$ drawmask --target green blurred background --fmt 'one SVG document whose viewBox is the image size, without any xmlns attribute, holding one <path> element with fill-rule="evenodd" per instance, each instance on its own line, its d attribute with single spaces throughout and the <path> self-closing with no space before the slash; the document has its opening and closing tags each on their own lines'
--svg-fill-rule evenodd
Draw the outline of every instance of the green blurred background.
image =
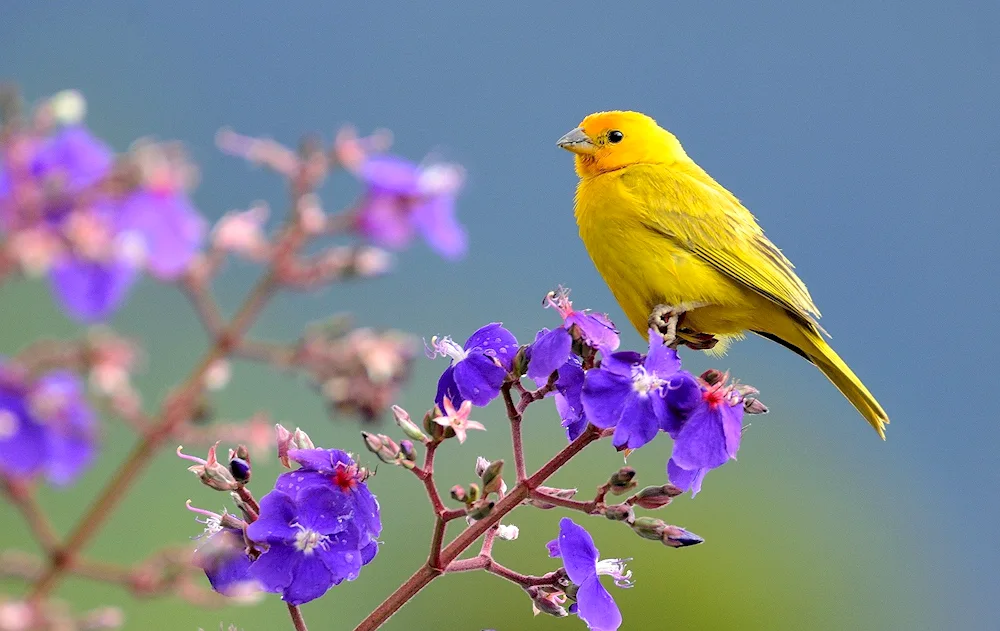
<svg viewBox="0 0 1000 631">
<path fill-rule="evenodd" d="M 288 340 L 311 320 L 349 309 L 361 323 L 463 338 L 483 323 L 500 319 L 523 340 L 556 321 L 539 299 L 559 282 L 573 288 L 576 304 L 624 318 L 587 258 L 572 223 L 572 161 L 553 141 L 593 110 L 619 108 L 644 110 L 676 133 L 694 158 L 745 201 L 810 286 L 839 351 L 879 397 L 894 421 L 883 444 L 819 373 L 776 345 L 752 338 L 718 359 L 686 353 L 692 371 L 715 365 L 760 388 L 772 414 L 753 420 L 738 460 L 711 474 L 699 498 L 682 498 L 660 515 L 705 536 L 707 544 L 679 551 L 645 542 L 604 519 L 585 520 L 604 556 L 634 557 L 635 589 L 613 593 L 625 614 L 624 629 L 990 629 L 998 627 L 996 419 L 992 408 L 1000 166 L 997 4 L 984 2 L 646 3 L 623 8 L 592 1 L 506 9 L 466 3 L 275 4 L 254 0 L 234 5 L 10 3 L 0 21 L 0 77 L 18 82 L 33 100 L 71 86 L 87 94 L 90 127 L 120 150 L 141 135 L 183 140 L 203 171 L 195 201 L 210 218 L 263 198 L 279 209 L 284 199 L 278 178 L 217 153 L 211 138 L 221 125 L 294 143 L 303 132 L 331 133 L 343 122 L 395 130 L 397 152 L 418 159 L 428 151 L 466 165 L 470 178 L 459 208 L 472 240 L 467 260 L 449 265 L 419 246 L 398 256 L 397 273 L 385 279 L 284 298 L 269 309 L 253 333 Z M 383 506 L 385 547 L 361 578 L 302 608 L 313 629 L 350 629 L 423 561 L 431 521 L 419 485 L 405 473 L 383 466 L 371 483 Z M 126 563 L 199 532 L 183 501 L 221 510 L 223 497 L 199 486 L 177 459 L 165 453 L 154 461 L 88 553 Z M 531 618 L 530 602 L 515 587 L 489 576 L 461 575 L 438 580 L 384 628 L 478 630 L 584 628 L 578 619 Z M 145 281 L 113 324 L 119 331 L 147 339 L 150 361 L 139 381 L 152 405 L 196 360 L 206 340 L 178 292 Z M 213 400 L 220 420 L 240 419 L 262 409 L 287 425 L 303 427 L 323 446 L 360 449 L 353 418 L 329 419 L 317 396 L 296 379 L 237 364 L 232 385 Z M 276 597 L 252 607 L 202 611 L 171 599 L 134 601 L 118 590 L 71 579 L 58 592 L 79 608 L 122 603 L 131 629 L 289 628 L 287 613 Z M 79 332 L 55 309 L 40 282 L 0 286 L 0 352 L 8 355 L 39 336 L 70 336 Z M 76 487 L 41 497 L 65 531 L 135 441 L 109 420 L 101 460 Z M 497 543 L 497 558 L 520 571 L 539 573 L 555 568 L 542 545 L 554 536 L 560 511 L 520 511 L 510 520 L 522 529 L 518 541 Z M 441 486 L 470 481 L 475 456 L 506 457 L 509 447 L 500 405 L 478 413 L 491 430 L 441 454 Z M 554 408 L 547 403 L 534 407 L 526 424 L 529 466 L 538 465 L 564 443 Z M 622 459 L 602 444 L 559 473 L 554 484 L 588 489 L 600 484 Z M 442 363 L 421 359 L 400 403 L 415 413 L 428 407 Z M 630 459 L 645 483 L 662 483 L 670 442 L 662 437 Z M 232 308 L 255 277 L 252 265 L 235 263 L 217 286 L 222 303 Z M 17 514 L 0 508 L 0 547 L 32 547 Z M 351 200 L 355 185 L 337 177 L 324 190 L 328 210 Z M 273 462 L 254 471 L 259 494 L 276 472 Z M 622 345 L 640 349 L 640 338 L 628 329 Z"/>
</svg>

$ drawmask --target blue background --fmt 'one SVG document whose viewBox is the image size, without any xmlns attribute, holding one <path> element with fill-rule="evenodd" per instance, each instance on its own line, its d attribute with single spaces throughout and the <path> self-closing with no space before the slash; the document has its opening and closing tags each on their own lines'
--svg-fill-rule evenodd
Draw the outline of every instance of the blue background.
<svg viewBox="0 0 1000 631">
<path fill-rule="evenodd" d="M 553 142 L 595 109 L 636 109 L 650 114 L 679 137 L 690 155 L 749 206 L 808 283 L 836 347 L 880 399 L 893 421 L 884 444 L 817 371 L 780 347 L 755 338 L 736 345 L 723 360 L 686 353 L 688 367 L 720 366 L 760 388 L 773 413 L 753 421 L 738 461 L 709 476 L 703 495 L 675 503 L 662 515 L 707 537 L 708 544 L 680 552 L 647 545 L 613 524 L 586 520 L 605 556 L 633 556 L 638 587 L 617 594 L 629 628 L 995 628 L 998 598 L 997 491 L 994 347 L 998 301 L 997 204 L 1000 194 L 998 4 L 985 2 L 713 3 L 543 3 L 506 8 L 468 3 L 250 3 L 231 4 L 10 3 L 0 21 L 0 76 L 17 82 L 32 100 L 72 86 L 87 94 L 90 127 L 121 151 L 139 135 L 183 140 L 203 171 L 195 202 L 210 218 L 263 198 L 279 209 L 284 197 L 279 179 L 217 152 L 211 139 L 221 125 L 294 143 L 306 131 L 331 135 L 342 122 L 396 131 L 395 151 L 418 160 L 428 151 L 463 164 L 470 174 L 459 212 L 472 237 L 470 255 L 458 265 L 441 261 L 420 246 L 399 255 L 397 275 L 282 301 L 270 308 L 254 333 L 289 340 L 307 321 L 349 309 L 364 323 L 461 338 L 488 321 L 502 320 L 524 341 L 556 316 L 538 307 L 542 295 L 560 282 L 573 288 L 577 306 L 607 311 L 624 326 L 625 319 L 586 256 L 572 218 L 572 159 Z M 354 582 L 303 609 L 316 628 L 350 628 L 422 560 L 425 544 L 409 535 L 430 523 L 413 479 L 385 467 L 371 484 L 382 499 L 386 526 L 382 555 Z M 175 459 L 160 457 L 91 550 L 126 562 L 195 533 L 182 500 L 218 509 L 219 498 L 196 486 Z M 515 588 L 490 577 L 448 577 L 433 586 L 385 628 L 582 628 L 580 621 L 531 620 L 529 603 Z M 176 291 L 146 282 L 114 323 L 121 331 L 149 338 L 149 368 L 141 380 L 152 403 L 193 364 L 205 341 Z M 234 384 L 215 401 L 222 418 L 241 418 L 261 408 L 330 446 L 358 449 L 353 420 L 329 422 L 314 395 L 294 379 L 271 376 L 258 367 L 237 366 Z M 250 630 L 288 624 L 276 598 L 254 608 L 203 612 L 169 601 L 128 601 L 119 591 L 70 581 L 60 593 L 78 606 L 126 601 L 130 628 L 216 628 L 220 619 Z M 0 287 L 0 352 L 10 353 L 40 335 L 71 335 L 75 328 L 51 306 L 43 284 L 26 282 Z M 43 498 L 66 530 L 133 440 L 109 421 L 106 455 L 73 493 L 48 492 Z M 498 545 L 501 560 L 526 572 L 552 569 L 540 546 L 554 535 L 557 513 L 515 515 L 522 539 Z M 501 409 L 480 412 L 490 431 L 445 454 L 442 485 L 469 480 L 474 456 L 500 457 L 508 452 Z M 552 406 L 542 405 L 527 424 L 530 463 L 540 464 L 562 441 Z M 595 486 L 621 462 L 609 449 L 597 449 L 559 478 L 564 485 Z M 415 411 L 427 407 L 441 364 L 422 359 L 401 403 Z M 670 442 L 662 438 L 631 460 L 647 483 L 659 483 Z M 251 265 L 234 264 L 218 291 L 231 307 L 254 277 Z M 27 538 L 12 510 L 2 510 L 0 545 L 21 545 Z M 324 190 L 328 210 L 348 202 L 356 187 L 338 178 Z M 640 348 L 639 335 L 628 329 L 623 346 Z"/>
</svg>

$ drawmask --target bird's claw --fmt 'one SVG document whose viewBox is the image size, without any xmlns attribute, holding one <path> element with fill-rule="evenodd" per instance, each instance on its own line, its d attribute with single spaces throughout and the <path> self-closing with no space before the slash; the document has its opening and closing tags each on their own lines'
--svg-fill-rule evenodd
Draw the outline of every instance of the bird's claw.
<svg viewBox="0 0 1000 631">
<path fill-rule="evenodd" d="M 679 346 L 683 345 L 695 350 L 709 350 L 713 348 L 719 343 L 719 339 L 710 334 L 696 332 L 690 329 L 679 328 L 686 310 L 662 304 L 658 304 L 653 309 L 648 320 L 649 327 L 659 332 L 663 339 L 665 345 L 675 349 Z"/>
</svg>

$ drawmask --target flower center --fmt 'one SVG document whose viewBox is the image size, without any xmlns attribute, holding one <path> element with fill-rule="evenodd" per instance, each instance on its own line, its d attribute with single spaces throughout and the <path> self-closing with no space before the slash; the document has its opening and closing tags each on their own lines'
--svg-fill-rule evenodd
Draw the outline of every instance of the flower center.
<svg viewBox="0 0 1000 631">
<path fill-rule="evenodd" d="M 632 385 L 635 392 L 646 395 L 651 391 L 660 387 L 666 383 L 666 381 L 658 377 L 653 373 L 649 372 L 642 366 L 638 366 L 633 370 L 632 379 Z"/>
<path fill-rule="evenodd" d="M 545 306 L 555 308 L 563 319 L 565 321 L 568 317 L 574 313 L 571 302 L 569 298 L 569 290 L 561 286 L 554 291 L 551 291 L 546 297 Z"/>
<path fill-rule="evenodd" d="M 296 534 L 295 543 L 295 548 L 306 555 L 311 555 L 317 547 L 324 549 L 328 546 L 329 537 L 312 530 L 306 528 L 299 524 L 292 524 L 299 530 Z"/>
<path fill-rule="evenodd" d="M 435 336 L 431 338 L 431 347 L 432 351 L 431 358 L 438 355 L 450 357 L 456 362 L 462 361 L 468 356 L 468 352 L 454 341 L 448 336 L 441 338 Z"/>
<path fill-rule="evenodd" d="M 330 479 L 342 492 L 348 492 L 356 488 L 359 480 L 359 472 L 356 465 L 346 465 L 343 463 L 339 463 L 334 474 Z"/>
<path fill-rule="evenodd" d="M 596 564 L 597 575 L 608 575 L 613 577 L 616 586 L 622 588 L 631 588 L 634 584 L 631 580 L 632 572 L 626 568 L 626 563 L 631 558 L 623 559 L 612 559 L 601 560 Z"/>
<path fill-rule="evenodd" d="M 703 400 L 713 409 L 724 403 L 729 403 L 729 396 L 733 391 L 731 387 L 725 387 L 721 382 L 710 387 L 702 393 Z"/>
</svg>

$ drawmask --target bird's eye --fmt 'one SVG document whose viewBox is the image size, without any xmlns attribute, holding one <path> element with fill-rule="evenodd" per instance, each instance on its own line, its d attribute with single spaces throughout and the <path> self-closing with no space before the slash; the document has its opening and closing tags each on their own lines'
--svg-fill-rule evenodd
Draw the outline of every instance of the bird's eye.
<svg viewBox="0 0 1000 631">
<path fill-rule="evenodd" d="M 624 136 L 622 132 L 617 130 L 613 130 L 609 132 L 607 137 L 609 142 L 613 144 L 617 144 L 623 140 Z"/>
</svg>

